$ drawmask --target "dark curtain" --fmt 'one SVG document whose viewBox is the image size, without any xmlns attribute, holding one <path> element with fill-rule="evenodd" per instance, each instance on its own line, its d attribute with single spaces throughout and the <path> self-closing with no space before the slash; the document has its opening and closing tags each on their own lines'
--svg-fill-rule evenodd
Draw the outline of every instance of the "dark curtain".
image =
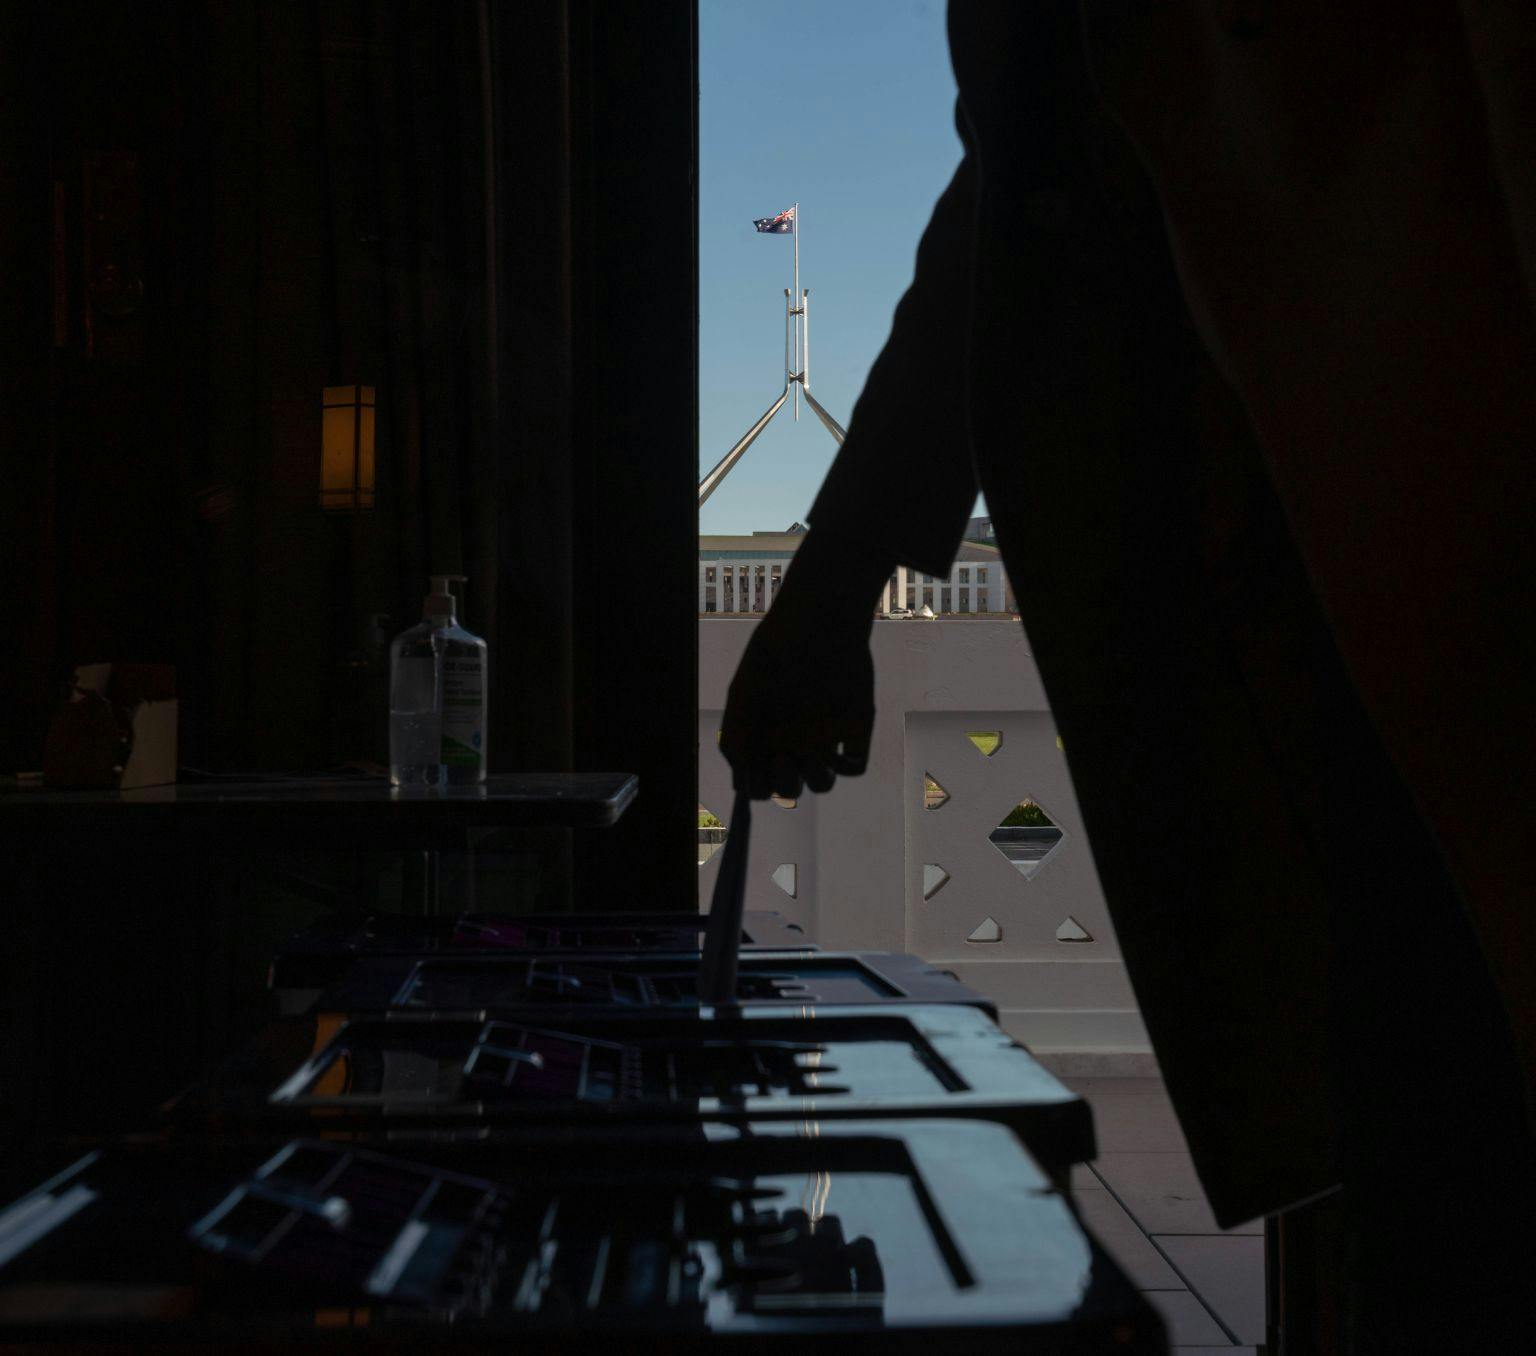
<svg viewBox="0 0 1536 1356">
<path fill-rule="evenodd" d="M 0 503 L 18 639 L 5 676 L 7 770 L 35 768 L 61 674 L 77 661 L 128 660 L 176 665 L 184 765 L 217 771 L 315 769 L 386 760 L 387 640 L 419 617 L 429 571 L 466 574 L 463 621 L 491 643 L 491 770 L 631 770 L 643 788 L 620 833 L 601 835 L 582 856 L 591 895 L 609 905 L 686 907 L 694 896 L 696 337 L 694 8 L 688 3 L 633 7 L 564 0 L 515 7 L 486 0 L 176 0 L 126 6 L 37 2 L 0 13 L 8 78 L 0 88 L 0 258 L 13 281 L 0 304 L 7 361 L 0 424 L 18 493 Z M 372 512 L 330 516 L 319 507 L 321 390 L 354 381 L 377 389 L 377 494 Z M 143 283 L 138 303 L 116 314 L 91 313 L 91 267 L 111 254 Z M 111 184 L 120 212 L 104 226 L 87 209 Z"/>
<path fill-rule="evenodd" d="M 244 268 L 213 271 L 208 374 L 212 388 L 215 514 L 207 531 L 212 570 L 208 607 L 218 636 L 207 674 L 209 760 L 225 767 L 317 767 L 350 760 L 385 761 L 386 639 L 418 618 L 429 571 L 466 574 L 464 622 L 479 633 L 495 631 L 497 607 L 495 273 L 489 239 L 493 182 L 483 91 L 484 17 L 478 6 L 316 0 L 308 6 L 249 6 L 243 27 L 222 16 L 209 35 L 226 46 L 212 68 L 245 76 L 208 91 L 213 110 L 208 201 L 216 258 L 248 261 Z M 327 516 L 318 508 L 318 402 L 322 386 L 357 382 L 377 389 L 377 491 L 372 512 Z"/>
</svg>

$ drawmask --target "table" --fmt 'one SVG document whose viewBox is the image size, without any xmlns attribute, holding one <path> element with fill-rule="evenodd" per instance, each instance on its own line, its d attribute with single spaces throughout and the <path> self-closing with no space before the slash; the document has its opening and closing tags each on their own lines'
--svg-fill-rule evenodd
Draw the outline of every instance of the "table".
<svg viewBox="0 0 1536 1356">
<path fill-rule="evenodd" d="M 483 784 L 442 789 L 393 788 L 385 779 L 328 777 L 246 780 L 210 780 L 123 791 L 0 789 L 0 834 L 122 834 L 136 837 L 170 831 L 228 835 L 245 841 L 257 835 L 278 835 L 287 846 L 444 847 L 472 828 L 600 828 L 616 823 L 635 797 L 639 780 L 631 773 L 514 773 L 489 777 Z"/>
<path fill-rule="evenodd" d="M 248 780 L 210 780 L 123 791 L 0 789 L 0 841 L 13 837 L 30 843 L 119 837 L 142 844 L 164 834 L 194 835 L 200 850 L 258 851 L 265 849 L 425 852 L 419 892 L 423 913 L 437 912 L 437 852 L 467 849 L 474 829 L 596 828 L 614 825 L 637 795 L 638 779 L 631 773 L 503 773 L 477 785 L 438 789 L 396 788 L 383 779 L 327 777 Z"/>
</svg>

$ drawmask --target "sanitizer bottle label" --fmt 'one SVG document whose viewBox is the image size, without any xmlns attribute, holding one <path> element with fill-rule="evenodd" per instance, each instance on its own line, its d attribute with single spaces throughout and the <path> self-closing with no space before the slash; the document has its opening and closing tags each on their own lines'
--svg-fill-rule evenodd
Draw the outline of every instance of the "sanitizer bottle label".
<svg viewBox="0 0 1536 1356">
<path fill-rule="evenodd" d="M 484 708 L 484 667 L 477 657 L 445 657 L 443 665 L 442 763 L 455 767 L 477 767 L 484 756 L 483 712 Z"/>
</svg>

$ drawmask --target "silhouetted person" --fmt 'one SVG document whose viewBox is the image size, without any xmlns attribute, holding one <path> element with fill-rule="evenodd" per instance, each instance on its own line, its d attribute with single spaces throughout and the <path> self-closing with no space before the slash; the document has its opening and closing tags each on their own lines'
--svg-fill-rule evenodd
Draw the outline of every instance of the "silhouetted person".
<svg viewBox="0 0 1536 1356">
<path fill-rule="evenodd" d="M 863 770 L 873 709 L 869 632 L 877 598 L 897 563 L 946 576 L 979 485 L 985 496 L 1066 753 L 1125 960 L 1200 1176 L 1222 1225 L 1280 1210 L 1343 1182 L 1354 1350 L 1516 1350 L 1531 1341 L 1536 1213 L 1529 1091 L 1536 1036 L 1536 729 L 1530 611 L 1536 595 L 1536 350 L 1530 305 L 1536 198 L 1536 26 L 1521 7 L 1227 3 L 953 3 L 948 18 L 965 157 L 919 245 L 917 271 L 810 515 L 811 530 L 733 680 L 721 743 L 741 787 L 790 795 Z"/>
</svg>

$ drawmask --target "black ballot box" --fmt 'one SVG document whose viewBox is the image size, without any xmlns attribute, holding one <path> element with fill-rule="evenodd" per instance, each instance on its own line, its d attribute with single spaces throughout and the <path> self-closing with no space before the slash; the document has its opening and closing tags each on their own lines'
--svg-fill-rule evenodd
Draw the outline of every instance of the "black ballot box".
<svg viewBox="0 0 1536 1356">
<path fill-rule="evenodd" d="M 508 953 L 512 954 L 682 952 L 700 949 L 707 916 L 695 913 L 600 913 L 523 915 L 478 911 L 451 915 L 372 914 L 361 919 L 333 916 L 319 921 L 288 938 L 276 949 L 267 978 L 281 1012 L 302 1012 L 325 990 L 342 979 L 354 961 L 366 957 L 388 958 Z M 745 913 L 739 943 L 743 950 L 817 950 L 801 928 L 774 911 L 754 910 Z"/>
<path fill-rule="evenodd" d="M 699 951 L 618 954 L 513 953 L 485 951 L 477 954 L 373 956 L 354 961 L 345 976 L 316 1000 L 316 1010 L 346 1014 L 388 1010 L 553 1012 L 597 1008 L 621 1009 L 632 1015 L 699 1008 Z M 903 953 L 823 951 L 743 951 L 738 966 L 737 1003 L 797 1007 L 894 1002 L 959 1004 L 976 1007 L 996 1019 L 994 1003 L 961 983 L 949 972 Z"/>
<path fill-rule="evenodd" d="M 1007 1128 L 981 1120 L 702 1123 L 681 1132 L 505 1132 L 465 1144 L 426 1137 L 381 1143 L 332 1137 L 230 1138 L 109 1144 L 85 1155 L 0 1212 L 0 1347 L 45 1342 L 69 1348 L 143 1349 L 160 1343 L 310 1349 L 378 1344 L 392 1349 L 562 1351 L 596 1348 L 677 1353 L 754 1351 L 929 1353 L 936 1342 L 967 1353 L 1152 1353 L 1167 1350 L 1159 1317 L 1078 1224 L 1068 1204 Z"/>
<path fill-rule="evenodd" d="M 557 1018 L 415 1011 L 293 1017 L 276 1023 L 207 1082 L 185 1091 L 167 1109 L 171 1125 L 187 1135 L 202 1129 L 298 1133 L 463 1133 L 476 1127 L 686 1125 L 709 1120 L 823 1122 L 846 1119 L 961 1117 L 991 1119 L 1009 1127 L 1058 1184 L 1066 1186 L 1072 1165 L 1092 1159 L 1095 1149 L 1090 1108 L 974 1006 L 896 1003 L 796 1008 L 766 1005 L 688 1013 L 670 1009 L 638 1020 L 621 1010 L 565 1011 Z"/>
</svg>

